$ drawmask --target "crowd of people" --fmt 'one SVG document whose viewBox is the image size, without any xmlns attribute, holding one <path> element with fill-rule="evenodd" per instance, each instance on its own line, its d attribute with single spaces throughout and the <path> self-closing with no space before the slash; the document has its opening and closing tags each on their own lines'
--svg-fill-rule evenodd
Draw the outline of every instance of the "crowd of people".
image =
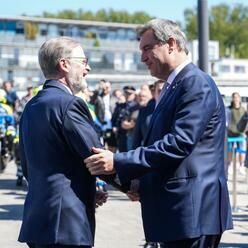
<svg viewBox="0 0 248 248">
<path fill-rule="evenodd" d="M 4 81 L 0 90 L 0 122 L 1 144 L 1 156 L 0 160 L 1 168 L 1 173 L 5 169 L 7 165 L 11 160 L 15 160 L 17 167 L 17 175 L 16 186 L 23 186 L 23 177 L 22 170 L 20 162 L 19 149 L 19 123 L 20 117 L 26 104 L 34 95 L 33 86 L 28 86 L 26 93 L 23 97 L 19 98 L 17 93 L 14 89 L 13 85 L 13 81 Z"/>
<path fill-rule="evenodd" d="M 123 89 L 116 89 L 111 92 L 111 82 L 102 79 L 95 91 L 89 91 L 88 88 L 76 94 L 81 97 L 86 101 L 98 130 L 104 144 L 106 148 L 114 152 L 118 151 L 123 152 L 127 151 L 141 145 L 148 125 L 148 120 L 140 120 L 144 114 L 138 114 L 141 112 L 148 111 L 145 109 L 149 109 L 149 116 L 151 116 L 155 106 L 155 99 L 161 90 L 163 85 L 163 81 L 158 81 L 151 85 L 144 84 L 138 89 L 131 85 L 124 86 Z"/>
</svg>

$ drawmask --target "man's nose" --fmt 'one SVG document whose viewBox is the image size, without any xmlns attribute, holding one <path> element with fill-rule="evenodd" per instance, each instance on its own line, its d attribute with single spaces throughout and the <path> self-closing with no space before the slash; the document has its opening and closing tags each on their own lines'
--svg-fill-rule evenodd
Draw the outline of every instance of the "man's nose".
<svg viewBox="0 0 248 248">
<path fill-rule="evenodd" d="M 89 73 L 91 70 L 91 68 L 89 64 L 87 64 L 86 69 Z"/>
</svg>

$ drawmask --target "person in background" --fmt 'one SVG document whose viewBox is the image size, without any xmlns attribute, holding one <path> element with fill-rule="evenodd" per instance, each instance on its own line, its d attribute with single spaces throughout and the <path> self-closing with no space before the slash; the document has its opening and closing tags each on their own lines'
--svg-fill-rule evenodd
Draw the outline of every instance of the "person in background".
<svg viewBox="0 0 248 248">
<path fill-rule="evenodd" d="M 14 154 L 15 162 L 17 167 L 17 171 L 16 175 L 17 177 L 16 182 L 16 186 L 23 186 L 23 173 L 21 165 L 20 155 L 19 144 L 19 123 L 21 115 L 23 112 L 24 108 L 28 101 L 32 99 L 33 95 L 33 86 L 28 86 L 26 90 L 27 90 L 26 95 L 25 95 L 20 99 L 22 100 L 18 100 L 18 104 L 16 106 L 16 111 L 15 115 L 16 121 L 16 130 L 17 130 L 15 139 L 14 140 Z"/>
<path fill-rule="evenodd" d="M 137 117 L 138 111 L 140 109 L 139 98 L 134 87 L 130 86 L 126 86 L 125 88 L 124 86 L 124 93 L 126 97 L 126 106 L 124 115 L 121 121 L 121 129 L 124 130 L 125 134 L 126 144 L 126 151 L 131 150 L 133 138 L 133 129 L 134 129 Z M 133 99 L 133 96 L 135 97 L 133 101 L 129 99 Z M 134 95 L 133 90 L 135 90 L 135 95 Z"/>
<path fill-rule="evenodd" d="M 115 103 L 114 110 L 115 108 L 117 103 L 118 103 L 122 102 L 123 96 L 124 98 L 123 92 L 119 89 L 115 89 L 112 93 L 113 98 Z"/>
<path fill-rule="evenodd" d="M 113 152 L 117 151 L 116 150 L 117 142 L 116 144 L 115 136 L 112 130 L 112 114 L 113 114 L 116 103 L 116 99 L 112 97 L 111 92 L 111 84 L 109 81 L 105 81 L 103 82 L 102 83 L 102 92 L 100 95 L 101 98 L 103 103 L 104 109 L 104 122 L 102 126 L 102 128 L 104 143 L 105 147 Z"/>
<path fill-rule="evenodd" d="M 228 117 L 227 116 L 228 122 L 227 133 L 228 137 L 243 137 L 245 132 L 241 132 L 237 129 L 237 125 L 241 118 L 244 114 L 245 113 L 245 109 L 241 104 L 241 98 L 238 92 L 234 92 L 232 95 L 232 99 L 231 104 L 228 108 L 229 108 L 229 112 Z M 232 165 L 231 167 L 232 161 L 232 151 L 234 143 L 228 143 L 228 171 L 231 175 L 232 173 Z M 239 154 L 239 165 L 240 163 L 239 169 L 242 174 L 246 173 L 245 172 L 244 163 L 244 154 L 240 153 Z M 236 144 L 237 148 L 242 149 L 246 148 L 245 147 L 244 142 L 236 142 Z"/>
<path fill-rule="evenodd" d="M 102 126 L 105 124 L 104 115 L 105 108 L 103 100 L 99 94 L 98 90 L 94 90 L 91 95 L 88 101 L 89 104 L 94 107 L 94 112 L 96 116 L 98 121 L 99 121 L 99 126 L 101 130 L 101 137 L 102 135 Z"/>
<path fill-rule="evenodd" d="M 24 95 L 21 99 L 21 103 L 24 107 L 26 103 L 30 100 L 32 100 L 30 99 L 34 96 L 33 93 L 33 86 L 28 86 L 26 90 L 26 92 L 25 97 Z"/>
<path fill-rule="evenodd" d="M 24 206 L 23 219 L 19 237 L 19 242 L 26 242 L 30 248 L 91 248 L 94 244 L 95 220 L 95 207 L 103 204 L 106 200 L 106 195 L 103 191 L 96 199 L 96 178 L 91 176 L 82 160 L 90 155 L 92 146 L 102 147 L 87 105 L 81 98 L 74 96 L 78 91 L 87 87 L 86 77 L 90 70 L 84 51 L 80 43 L 73 39 L 65 37 L 49 39 L 40 47 L 38 58 L 41 69 L 46 79 L 43 89 L 26 104 L 20 122 L 20 154 L 23 173 L 28 182 L 28 190 Z"/>
<path fill-rule="evenodd" d="M 154 19 L 138 28 L 138 35 L 140 40 L 141 60 L 147 67 L 151 75 L 166 82 L 160 94 L 150 122 L 146 137 L 142 146 L 128 152 L 112 153 L 106 150 L 92 147 L 94 154 L 84 160 L 92 175 L 97 175 L 117 173 L 119 179 L 123 184 L 135 179 L 140 178 L 139 191 L 143 223 L 146 241 L 155 242 L 160 242 L 160 247 L 171 248 L 204 248 L 208 247 L 217 248 L 223 232 L 232 228 L 232 216 L 225 174 L 224 163 L 225 109 L 221 96 L 213 79 L 190 62 L 188 57 L 187 40 L 180 28 L 175 22 L 163 19 Z"/>
<path fill-rule="evenodd" d="M 137 95 L 137 105 L 136 105 L 132 108 L 130 110 L 129 116 L 123 119 L 121 126 L 122 128 L 126 130 L 127 140 L 127 150 L 131 150 L 133 145 L 134 137 L 134 131 L 136 124 L 136 123 L 140 109 L 141 108 L 146 106 L 149 101 L 152 97 L 152 96 L 150 91 L 148 87 L 148 90 L 144 88 L 142 90 L 141 88 L 139 92 Z"/>
<path fill-rule="evenodd" d="M 14 112 L 15 112 L 18 102 L 19 99 L 15 90 L 13 90 L 13 83 L 10 81 L 5 81 L 4 80 L 3 85 L 2 87 L 5 92 L 6 92 L 6 96 L 7 104 L 11 106 L 12 107 Z"/>
<path fill-rule="evenodd" d="M 152 99 L 151 99 L 143 105 L 143 106 L 139 111 L 137 121 L 134 129 L 133 138 L 132 149 L 136 149 L 138 147 L 143 145 L 144 141 L 149 125 L 152 114 L 155 108 L 156 102 L 158 99 L 160 93 L 164 84 L 164 80 L 157 80 L 153 85 L 152 90 L 150 90 L 150 94 L 152 95 Z"/>
<path fill-rule="evenodd" d="M 243 173 L 247 175 L 248 175 L 248 141 L 247 143 L 248 131 L 248 104 L 247 102 L 247 107 L 245 112 L 239 121 L 237 125 L 237 128 L 239 132 L 245 133 L 246 137 L 246 149 L 245 158 L 244 167 L 244 171 Z"/>
<path fill-rule="evenodd" d="M 127 123 L 126 121 L 130 120 L 131 114 L 131 113 L 139 108 L 139 106 L 136 99 L 136 89 L 132 86 L 124 86 L 123 89 L 124 94 L 125 98 L 125 102 L 118 104 L 116 107 L 112 117 L 112 122 L 113 130 L 116 134 L 117 140 L 117 147 L 120 152 L 129 150 L 128 149 L 128 130 L 134 127 L 131 127 L 133 123 Z"/>
</svg>

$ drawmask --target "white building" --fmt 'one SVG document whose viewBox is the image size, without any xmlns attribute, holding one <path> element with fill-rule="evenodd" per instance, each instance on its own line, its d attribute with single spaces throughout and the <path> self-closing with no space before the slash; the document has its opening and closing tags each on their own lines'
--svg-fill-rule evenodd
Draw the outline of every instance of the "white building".
<svg viewBox="0 0 248 248">
<path fill-rule="evenodd" d="M 50 38 L 62 35 L 72 37 L 78 40 L 83 44 L 91 66 L 92 70 L 88 77 L 89 83 L 93 85 L 103 78 L 111 81 L 117 87 L 126 84 L 134 84 L 153 83 L 156 79 L 150 76 L 146 66 L 140 62 L 140 55 L 135 29 L 138 25 L 106 22 L 85 21 L 28 17 L 6 17 L 0 16 L 0 81 L 7 80 L 14 80 L 16 89 L 24 89 L 29 83 L 38 84 L 44 81 L 43 76 L 39 68 L 37 56 L 39 48 L 44 41 Z M 213 76 L 219 87 L 222 94 L 229 95 L 235 91 L 239 92 L 242 96 L 248 96 L 248 60 L 244 60 L 219 57 L 219 41 L 209 41 L 209 73 Z M 193 63 L 198 64 L 198 40 L 189 42 L 190 57 Z"/>
<path fill-rule="evenodd" d="M 248 59 L 221 58 L 219 56 L 219 41 L 209 41 L 209 45 L 208 50 L 209 54 L 209 67 L 208 65 L 209 72 L 212 76 L 217 84 L 221 93 L 226 96 L 231 96 L 232 92 L 237 92 L 244 97 L 248 96 Z M 198 51 L 198 40 L 195 40 L 189 43 L 190 57 L 193 63 L 198 64 L 198 60 L 199 56 Z"/>
</svg>

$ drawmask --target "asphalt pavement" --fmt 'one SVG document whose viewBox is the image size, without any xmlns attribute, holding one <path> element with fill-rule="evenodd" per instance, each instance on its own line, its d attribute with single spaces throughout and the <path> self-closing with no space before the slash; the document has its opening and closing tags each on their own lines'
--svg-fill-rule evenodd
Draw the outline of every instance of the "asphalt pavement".
<svg viewBox="0 0 248 248">
<path fill-rule="evenodd" d="M 97 209 L 96 215 L 97 223 L 95 246 L 95 248 L 134 248 L 143 247 L 145 242 L 144 237 L 140 209 L 140 204 L 137 202 L 132 202 L 122 193 L 112 188 L 109 188 L 109 198 L 107 203 L 103 206 Z M 13 162 L 8 165 L 6 171 L 2 174 L 0 174 L 0 248 L 17 248 L 28 247 L 24 244 L 20 244 L 17 240 L 22 218 L 23 205 L 26 193 L 26 187 L 16 187 L 15 183 L 16 177 L 15 178 L 16 168 Z M 224 233 L 219 247 L 240 248 L 248 248 L 248 185 L 247 178 L 239 173 L 237 173 L 238 177 L 237 186 L 237 206 L 233 213 L 234 229 Z M 231 179 L 229 183 L 230 196 L 231 202 L 233 202 L 232 185 Z"/>
</svg>

